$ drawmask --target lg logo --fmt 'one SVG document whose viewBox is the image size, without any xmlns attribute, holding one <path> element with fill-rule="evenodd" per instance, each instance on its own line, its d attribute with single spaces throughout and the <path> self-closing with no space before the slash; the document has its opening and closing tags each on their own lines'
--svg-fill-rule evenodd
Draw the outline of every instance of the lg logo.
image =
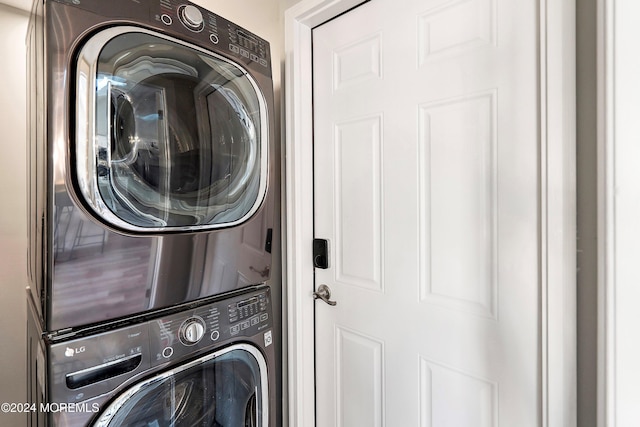
<svg viewBox="0 0 640 427">
<path fill-rule="evenodd" d="M 76 348 L 71 348 L 67 347 L 65 351 L 65 356 L 68 357 L 72 357 L 77 354 L 84 353 L 86 349 L 85 345 L 80 347 Z"/>
</svg>

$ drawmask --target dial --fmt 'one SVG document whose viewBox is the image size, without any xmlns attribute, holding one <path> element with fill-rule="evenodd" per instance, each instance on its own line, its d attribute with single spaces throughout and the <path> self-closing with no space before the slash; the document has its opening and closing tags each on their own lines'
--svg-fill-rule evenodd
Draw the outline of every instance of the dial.
<svg viewBox="0 0 640 427">
<path fill-rule="evenodd" d="M 202 14 L 200 10 L 196 7 L 192 5 L 184 5 L 179 8 L 179 17 L 182 23 L 189 29 L 193 31 L 201 31 L 204 27 L 204 19 Z"/>
<path fill-rule="evenodd" d="M 197 343 L 203 338 L 205 331 L 205 326 L 203 321 L 200 318 L 195 317 L 188 319 L 182 324 L 180 330 L 180 337 L 182 342 L 187 345 L 192 345 Z"/>
</svg>

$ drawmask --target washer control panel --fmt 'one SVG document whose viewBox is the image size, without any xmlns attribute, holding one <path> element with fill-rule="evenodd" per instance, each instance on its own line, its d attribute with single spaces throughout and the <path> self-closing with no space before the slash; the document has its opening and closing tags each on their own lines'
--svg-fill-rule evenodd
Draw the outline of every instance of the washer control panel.
<svg viewBox="0 0 640 427">
<path fill-rule="evenodd" d="M 149 329 L 150 343 L 151 366 L 155 366 L 222 343 L 228 340 L 254 336 L 267 331 L 272 326 L 270 292 L 268 286 L 257 290 L 171 315 L 162 317 L 152 321 Z"/>
<path fill-rule="evenodd" d="M 172 362 L 199 352 L 209 350 L 233 342 L 257 338 L 267 346 L 273 345 L 271 299 L 269 286 L 260 286 L 239 295 L 220 299 L 210 303 L 163 316 L 134 325 L 117 328 L 92 335 L 53 344 L 50 349 L 51 359 L 48 371 L 53 401 L 69 403 L 84 401 L 109 392 L 126 380 L 165 363 Z"/>
<path fill-rule="evenodd" d="M 269 319 L 267 296 L 264 293 L 256 296 L 242 300 L 242 301 L 230 303 L 228 306 L 228 316 L 229 320 L 232 325 L 230 329 L 232 336 L 236 335 L 242 331 Z"/>
</svg>

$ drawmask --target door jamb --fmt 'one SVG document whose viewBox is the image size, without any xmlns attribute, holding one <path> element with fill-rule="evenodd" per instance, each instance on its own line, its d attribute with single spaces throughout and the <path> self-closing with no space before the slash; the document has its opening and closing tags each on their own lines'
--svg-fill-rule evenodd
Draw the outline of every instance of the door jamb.
<svg viewBox="0 0 640 427">
<path fill-rule="evenodd" d="M 540 288 L 540 377 L 541 393 L 539 397 L 541 425 L 545 427 L 570 427 L 576 425 L 577 412 L 576 397 L 576 243 L 575 98 L 575 2 L 571 0 L 539 0 L 539 91 L 540 143 L 539 154 L 540 180 L 539 184 Z M 304 0 L 285 11 L 285 91 L 286 95 L 285 162 L 286 225 L 285 230 L 285 276 L 288 316 L 288 423 L 292 426 L 306 427 L 315 426 L 314 337 L 314 301 L 312 297 L 314 278 L 312 259 L 313 219 L 313 158 L 311 29 L 360 4 L 363 0 Z"/>
</svg>

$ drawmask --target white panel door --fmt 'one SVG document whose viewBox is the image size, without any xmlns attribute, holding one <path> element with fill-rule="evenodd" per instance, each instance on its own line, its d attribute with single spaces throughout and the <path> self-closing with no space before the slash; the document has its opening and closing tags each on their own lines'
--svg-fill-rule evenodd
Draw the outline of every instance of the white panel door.
<svg viewBox="0 0 640 427">
<path fill-rule="evenodd" d="M 537 16 L 537 0 L 373 0 L 313 30 L 314 114 L 314 237 L 330 240 L 330 266 L 315 271 L 316 287 L 328 284 L 335 306 L 316 301 L 316 409 L 318 426 L 523 427 L 540 425 L 541 389 L 539 219 L 539 135 Z"/>
</svg>

